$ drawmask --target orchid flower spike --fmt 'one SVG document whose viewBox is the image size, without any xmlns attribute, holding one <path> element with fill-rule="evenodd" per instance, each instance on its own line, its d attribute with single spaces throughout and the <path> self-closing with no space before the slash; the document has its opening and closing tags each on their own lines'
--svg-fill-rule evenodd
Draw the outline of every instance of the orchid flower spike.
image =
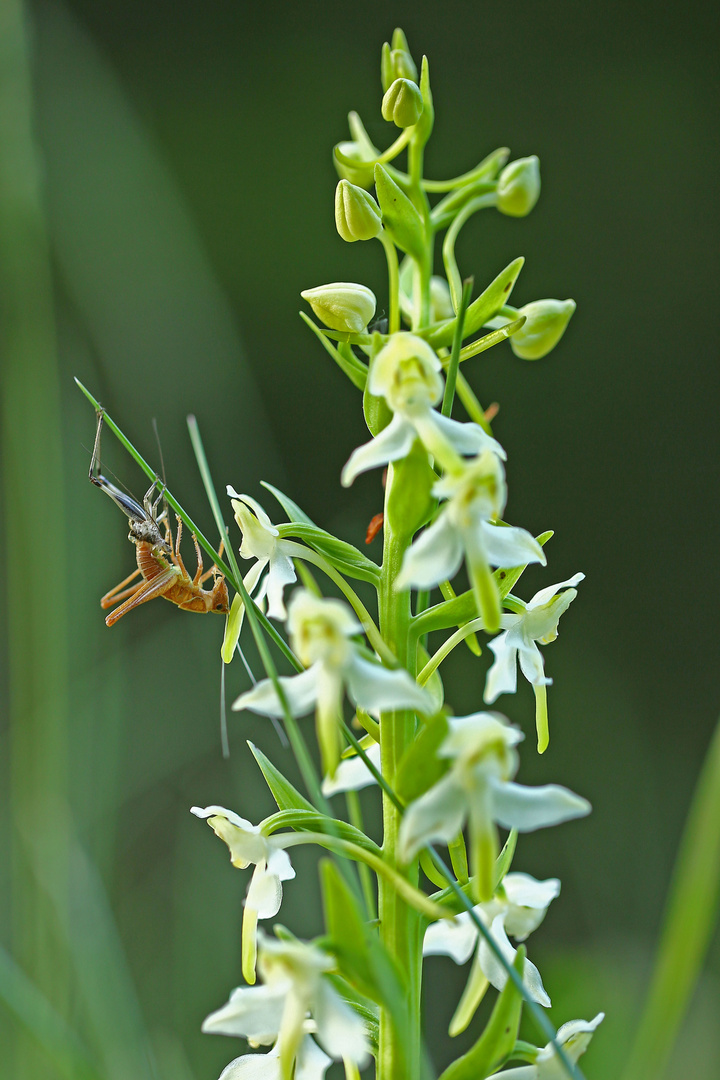
<svg viewBox="0 0 720 1080">
<path fill-rule="evenodd" d="M 565 581 L 548 587 L 535 594 L 522 613 L 502 614 L 500 621 L 503 632 L 488 644 L 495 656 L 495 660 L 487 675 L 484 700 L 492 704 L 502 693 L 515 693 L 517 686 L 517 660 L 525 677 L 533 686 L 536 699 L 536 721 L 539 753 L 543 753 L 549 741 L 546 688 L 553 681 L 544 675 L 544 661 L 537 644 L 549 644 L 557 638 L 559 619 L 577 595 L 576 585 L 585 578 L 583 573 L 578 573 Z"/>
<path fill-rule="evenodd" d="M 307 1031 L 307 1014 L 314 1020 L 314 1035 L 330 1059 L 350 1061 L 361 1069 L 370 1057 L 364 1022 L 341 998 L 327 977 L 335 966 L 332 957 L 315 946 L 297 941 L 275 940 L 260 932 L 258 936 L 258 969 L 263 985 L 236 988 L 225 1005 L 207 1017 L 202 1026 L 202 1031 L 244 1037 L 253 1045 L 279 1043 L 279 1080 L 290 1080 Z M 309 1072 L 308 1080 L 316 1074 Z"/>
<path fill-rule="evenodd" d="M 499 848 L 496 825 L 525 832 L 557 824 L 590 813 L 590 803 L 558 784 L 529 788 L 512 782 L 518 767 L 517 745 L 525 736 L 498 713 L 477 713 L 448 719 L 449 733 L 439 747 L 438 757 L 451 760 L 450 770 L 432 787 L 407 807 L 399 832 L 399 857 L 408 864 L 425 845 L 437 841 L 448 843 L 456 837 L 467 820 L 469 824 L 473 887 L 479 901 L 492 900 L 494 867 Z"/>
<path fill-rule="evenodd" d="M 515 567 L 538 562 L 545 565 L 546 559 L 541 545 L 526 531 L 520 528 L 493 524 L 493 520 L 502 516 L 508 496 L 503 464 L 495 453 L 485 450 L 469 462 L 463 462 L 461 470 L 447 473 L 434 484 L 432 492 L 437 498 L 447 500 L 437 518 L 406 551 L 397 584 L 398 588 L 428 589 L 454 576 L 465 558 L 480 614 L 488 631 L 492 633 L 499 629 L 501 620 L 500 597 L 490 567 Z"/>
<path fill-rule="evenodd" d="M 325 772 L 334 777 L 340 756 L 341 742 L 339 722 L 342 717 L 342 699 L 345 688 L 352 703 L 377 716 L 382 710 L 411 709 L 424 713 L 432 712 L 432 700 L 427 691 L 421 688 L 404 668 L 390 670 L 363 657 L 358 646 L 350 639 L 363 631 L 349 607 L 340 600 L 318 598 L 305 589 L 297 589 L 289 603 L 288 626 L 291 646 L 307 669 L 298 675 L 279 678 L 292 716 L 302 716 L 316 708 L 316 728 Z M 263 715 L 283 717 L 283 709 L 272 680 L 266 679 L 238 698 L 231 707 L 235 710 L 250 709 Z"/>
<path fill-rule="evenodd" d="M 255 866 L 245 901 L 242 926 L 242 973 L 248 983 L 253 984 L 256 978 L 257 920 L 275 917 L 280 908 L 283 894 L 282 882 L 296 877 L 289 856 L 284 849 L 282 836 L 265 836 L 260 828 L 221 806 L 211 805 L 204 808 L 192 807 L 191 814 L 206 820 L 217 836 L 227 844 L 233 866 L 243 869 L 251 864 Z"/>
<path fill-rule="evenodd" d="M 281 1046 L 279 1039 L 268 1054 L 252 1054 L 239 1056 L 227 1066 L 220 1075 L 219 1080 L 281 1080 L 280 1064 Z M 305 1035 L 301 1041 L 296 1060 L 295 1071 L 293 1080 L 323 1080 L 332 1061 L 309 1035 Z"/>
<path fill-rule="evenodd" d="M 467 984 L 450 1025 L 449 1034 L 454 1037 L 468 1026 L 489 985 L 501 991 L 509 977 L 468 912 L 463 912 L 451 920 L 441 920 L 427 927 L 423 945 L 423 955 L 447 954 L 458 964 L 463 964 L 475 953 Z M 507 939 L 511 935 L 518 941 L 524 941 L 541 923 L 552 900 L 560 894 L 560 883 L 558 879 L 539 881 L 524 873 L 508 873 L 491 901 L 475 906 L 474 913 L 487 929 L 510 965 L 515 961 L 516 951 Z M 527 959 L 523 971 L 523 980 L 532 999 L 547 1008 L 551 1004 L 537 968 Z"/>
<path fill-rule="evenodd" d="M 553 1044 L 549 1043 L 539 1052 L 534 1064 L 524 1066 L 514 1069 L 503 1070 L 493 1075 L 493 1080 L 566 1080 L 567 1070 L 558 1056 Z M 594 1019 L 588 1022 L 580 1020 L 568 1022 L 559 1028 L 556 1041 L 574 1065 L 587 1048 L 595 1031 L 604 1018 L 604 1013 L 599 1013 Z"/>
<path fill-rule="evenodd" d="M 394 415 L 391 423 L 369 442 L 356 449 L 351 455 L 343 470 L 341 480 L 343 486 L 350 486 L 360 473 L 406 457 L 416 439 L 420 439 L 428 451 L 443 468 L 453 470 L 461 466 L 460 455 L 471 455 L 487 449 L 504 459 L 505 453 L 500 444 L 475 423 L 462 423 L 441 415 L 434 408 L 441 400 L 443 392 L 442 362 L 427 342 L 409 332 L 400 332 L 393 335 L 372 361 L 366 386 L 371 395 L 384 397 Z"/>
</svg>

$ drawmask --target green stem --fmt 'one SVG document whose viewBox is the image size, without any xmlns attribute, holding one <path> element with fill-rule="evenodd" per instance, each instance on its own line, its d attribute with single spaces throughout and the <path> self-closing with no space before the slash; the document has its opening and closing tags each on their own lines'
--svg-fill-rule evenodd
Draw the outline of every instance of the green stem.
<svg viewBox="0 0 720 1080">
<path fill-rule="evenodd" d="M 384 247 L 386 256 L 388 272 L 389 312 L 389 335 L 398 332 L 400 328 L 399 283 L 399 271 L 397 251 L 392 241 L 383 229 L 378 238 Z"/>
<path fill-rule="evenodd" d="M 465 317 L 472 293 L 473 281 L 472 277 L 465 280 L 463 284 L 462 295 L 457 315 L 455 331 L 451 352 L 446 371 L 446 381 L 441 411 L 443 416 L 450 417 L 452 412 L 460 359 Z"/>
<path fill-rule="evenodd" d="M 454 308 L 457 312 L 459 308 L 462 292 L 461 276 L 458 269 L 454 251 L 456 240 L 460 230 L 470 217 L 479 210 L 494 205 L 495 199 L 494 193 L 489 193 L 480 196 L 467 203 L 459 213 L 448 230 L 443 243 L 443 259 Z"/>
<path fill-rule="evenodd" d="M 479 618 L 471 621 L 462 626 L 445 641 L 425 665 L 418 675 L 417 680 L 420 686 L 425 685 L 434 672 L 455 647 L 478 630 L 484 629 L 484 621 Z"/>
<path fill-rule="evenodd" d="M 412 1027 L 406 1045 L 402 1045 L 396 1026 L 387 1009 L 381 1009 L 377 1074 L 377 1080 L 415 1080 L 420 1073 L 420 1001 L 422 966 L 421 946 L 422 934 L 417 914 L 411 909 L 395 883 L 380 877 L 378 884 L 378 908 L 382 943 L 408 979 L 409 1011 Z M 380 630 L 387 644 L 396 654 L 399 661 L 414 673 L 414 657 L 408 656 L 408 635 L 411 617 L 410 591 L 397 591 L 395 586 L 408 540 L 394 533 L 386 511 L 385 520 L 383 561 L 379 594 L 379 612 Z M 385 783 L 393 790 L 400 759 L 415 736 L 415 715 L 407 709 L 382 713 L 380 722 L 381 742 L 381 771 Z M 383 855 L 388 864 L 394 868 L 398 867 L 397 852 L 401 810 L 383 789 Z M 418 878 L 418 865 L 416 860 L 402 878 L 415 890 Z M 386 508 L 394 483 L 394 469 L 390 466 L 386 488 Z"/>
<path fill-rule="evenodd" d="M 371 874 L 370 870 L 366 863 L 362 862 L 357 866 L 368 919 L 372 920 L 376 919 L 376 906 Z M 364 833 L 364 824 L 360 800 L 357 791 L 346 791 L 345 798 L 348 815 L 348 819 L 352 825 L 360 831 Z"/>
</svg>

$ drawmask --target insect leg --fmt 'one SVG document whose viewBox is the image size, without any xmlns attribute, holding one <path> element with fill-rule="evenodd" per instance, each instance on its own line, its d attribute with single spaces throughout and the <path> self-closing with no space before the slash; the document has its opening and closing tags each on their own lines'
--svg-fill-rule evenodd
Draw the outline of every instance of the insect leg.
<svg viewBox="0 0 720 1080">
<path fill-rule="evenodd" d="M 195 549 L 197 560 L 197 569 L 193 580 L 193 584 L 196 585 L 204 579 L 202 573 L 204 564 L 203 563 L 202 553 L 196 536 L 192 533 L 192 537 Z"/>
<path fill-rule="evenodd" d="M 129 596 L 129 590 L 124 588 L 140 573 L 139 567 L 137 569 L 102 597 L 100 602 L 102 608 L 106 608 L 123 598 L 119 594 L 123 589 Z M 139 586 L 140 582 L 131 588 L 133 592 Z"/>
</svg>

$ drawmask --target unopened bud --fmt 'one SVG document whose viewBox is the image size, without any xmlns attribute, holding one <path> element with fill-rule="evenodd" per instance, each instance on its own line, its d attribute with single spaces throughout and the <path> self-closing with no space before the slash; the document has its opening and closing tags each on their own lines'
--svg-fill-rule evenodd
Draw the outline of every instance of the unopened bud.
<svg viewBox="0 0 720 1080">
<path fill-rule="evenodd" d="M 398 78 L 390 85 L 383 98 L 381 111 L 384 119 L 388 121 L 392 121 L 400 128 L 406 128 L 416 124 L 422 113 L 424 105 L 421 92 L 417 84 L 405 78 Z"/>
<path fill-rule="evenodd" d="M 376 311 L 376 298 L 372 291 L 365 286 L 355 283 L 335 282 L 304 291 L 300 294 L 310 305 L 316 316 L 329 328 L 340 332 L 363 333 Z"/>
<path fill-rule="evenodd" d="M 510 216 L 521 217 L 527 215 L 533 208 L 539 197 L 541 184 L 538 158 L 534 155 L 513 161 L 504 168 L 499 176 L 497 188 L 497 207 L 500 212 Z"/>
<path fill-rule="evenodd" d="M 384 93 L 397 78 L 405 78 L 417 83 L 417 68 L 409 51 L 405 37 L 401 30 L 396 30 L 394 35 L 392 45 L 384 42 L 381 58 L 381 80 Z"/>
<path fill-rule="evenodd" d="M 519 309 L 518 316 L 526 316 L 526 323 L 510 337 L 510 345 L 515 355 L 524 360 L 537 360 L 548 354 L 559 342 L 576 308 L 575 300 L 569 299 L 563 301 L 551 299 L 544 299 L 530 303 Z"/>
<path fill-rule="evenodd" d="M 360 187 L 354 185 L 346 179 L 342 179 L 337 185 L 335 199 L 335 221 L 338 232 L 343 239 L 348 242 L 371 239 L 379 235 L 382 229 L 382 215 L 379 207 L 372 195 Z"/>
<path fill-rule="evenodd" d="M 455 314 L 448 283 L 446 279 L 437 275 L 432 275 L 430 283 L 430 319 L 431 323 L 439 322 L 443 320 L 453 318 Z"/>
</svg>

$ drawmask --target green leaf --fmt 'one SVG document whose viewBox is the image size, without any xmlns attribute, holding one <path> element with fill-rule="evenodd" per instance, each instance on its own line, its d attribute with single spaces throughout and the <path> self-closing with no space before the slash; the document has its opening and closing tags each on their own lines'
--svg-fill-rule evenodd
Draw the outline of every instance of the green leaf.
<svg viewBox="0 0 720 1080">
<path fill-rule="evenodd" d="M 440 1076 L 440 1080 L 478 1080 L 491 1076 L 509 1057 L 514 1047 L 519 1027 L 523 1001 L 522 997 L 512 980 L 509 979 L 497 1000 L 486 1028 L 472 1048 L 449 1066 Z M 520 945 L 513 966 L 521 979 L 524 966 L 525 949 Z"/>
<path fill-rule="evenodd" d="M 296 521 L 288 524 L 278 525 L 279 537 L 295 536 L 303 540 L 312 548 L 327 559 L 340 572 L 354 578 L 377 584 L 380 579 L 380 567 L 352 545 L 335 537 L 316 525 Z"/>
<path fill-rule="evenodd" d="M 495 316 L 506 303 L 524 263 L 524 257 L 519 257 L 509 264 L 488 286 L 484 291 L 467 309 L 464 325 L 464 339 L 479 329 L 488 321 Z M 433 332 L 427 335 L 427 339 L 433 348 L 446 347 L 451 345 L 454 336 L 456 319 L 451 319 L 437 327 Z"/>
<path fill-rule="evenodd" d="M 314 810 L 296 809 L 287 809 L 272 815 L 261 823 L 263 834 L 268 835 L 284 828 L 291 828 L 297 831 L 322 832 L 357 845 L 376 854 L 381 854 L 379 847 L 359 829 L 344 821 L 326 816 Z"/>
<path fill-rule="evenodd" d="M 392 1017 L 401 1036 L 409 1030 L 408 997 L 404 978 L 381 942 L 375 929 L 367 924 L 354 896 L 342 878 L 335 864 L 324 858 L 320 863 L 325 924 L 330 940 L 330 946 L 337 958 L 342 975 L 361 993 L 385 1007 Z"/>
<path fill-rule="evenodd" d="M 411 201 L 380 163 L 375 166 L 375 180 L 378 202 L 383 214 L 383 224 L 396 246 L 418 260 L 423 260 L 425 249 L 425 231 L 419 213 Z"/>
<path fill-rule="evenodd" d="M 273 494 L 284 510 L 291 522 L 303 522 L 309 525 L 314 525 L 314 523 L 295 502 L 270 483 L 261 480 L 261 485 Z"/>
<path fill-rule="evenodd" d="M 442 777 L 448 769 L 448 762 L 437 757 L 437 750 L 448 734 L 448 722 L 444 713 L 440 713 L 428 721 L 404 753 L 399 764 L 396 779 L 396 793 L 406 804 L 418 798 Z"/>
<path fill-rule="evenodd" d="M 297 790 L 254 744 L 247 742 L 258 764 L 272 794 L 280 810 L 303 810 L 317 813 L 312 804 L 300 794 Z"/>
</svg>

